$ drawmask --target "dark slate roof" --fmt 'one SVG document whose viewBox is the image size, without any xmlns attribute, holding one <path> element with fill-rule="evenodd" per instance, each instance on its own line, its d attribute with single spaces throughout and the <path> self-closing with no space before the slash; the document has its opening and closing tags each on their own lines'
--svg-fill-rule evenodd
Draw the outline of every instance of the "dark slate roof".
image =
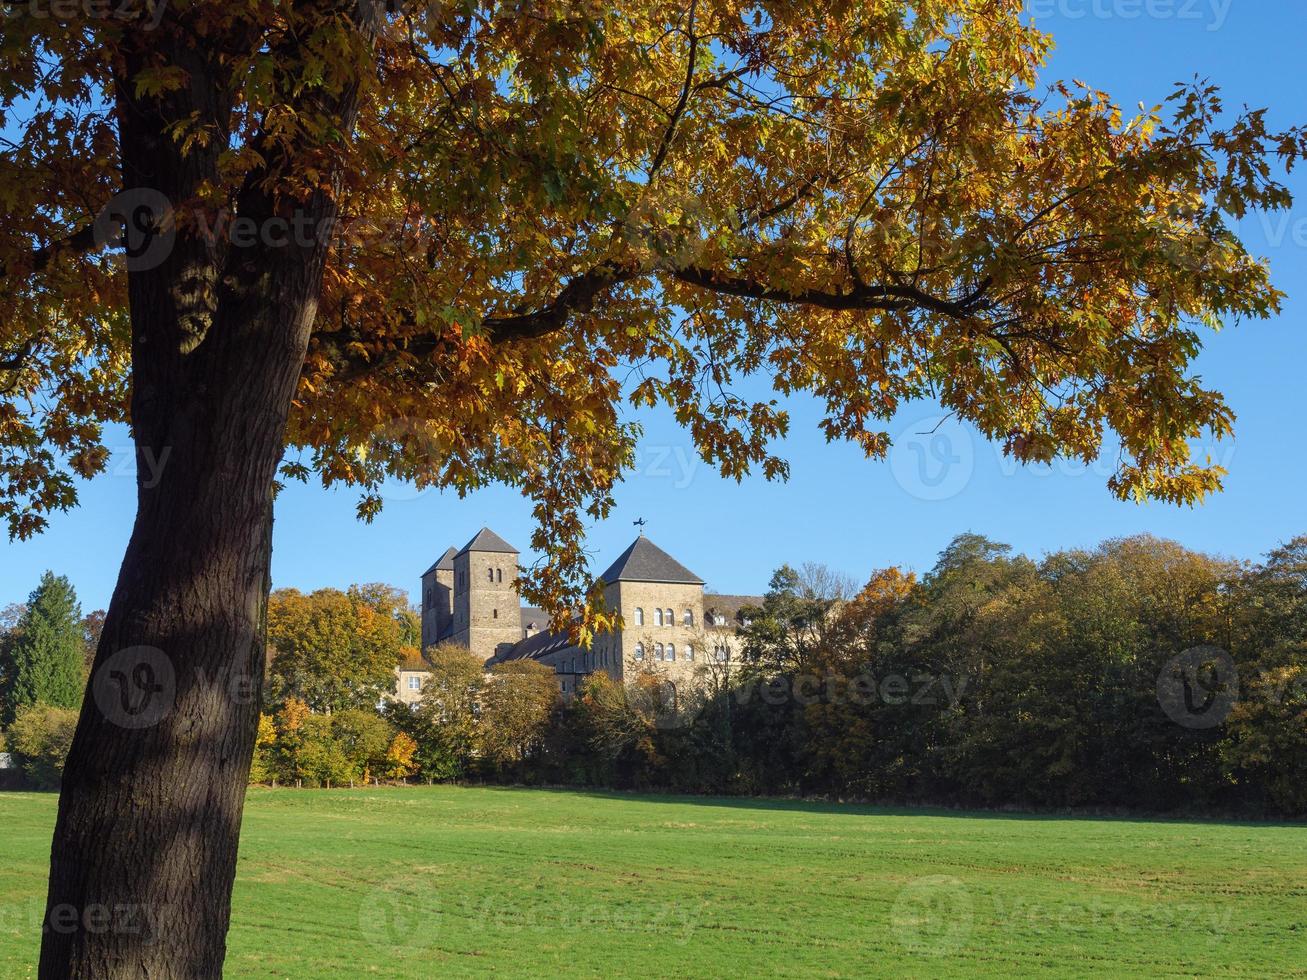
<svg viewBox="0 0 1307 980">
<path fill-rule="evenodd" d="M 453 558 L 457 552 L 455 548 L 451 546 L 444 553 L 441 558 L 423 573 L 423 577 L 437 570 L 452 570 L 453 566 Z"/>
<path fill-rule="evenodd" d="M 568 632 L 557 632 L 545 631 L 520 641 L 508 650 L 493 657 L 487 662 L 487 666 L 502 662 L 528 659 L 539 660 L 548 655 L 574 647 Z"/>
<path fill-rule="evenodd" d="M 702 580 L 642 534 L 599 578 L 608 585 L 621 580 L 668 583 L 703 584 Z"/>
<path fill-rule="evenodd" d="M 725 628 L 734 629 L 738 624 L 738 614 L 743 608 L 751 606 L 761 607 L 764 600 L 762 596 L 732 595 L 710 593 L 703 596 L 703 604 L 706 622 L 711 626 L 711 622 L 706 619 L 712 613 L 718 613 L 725 617 L 727 621 Z"/>
<path fill-rule="evenodd" d="M 507 543 L 504 539 L 488 528 L 484 527 L 457 554 L 472 552 L 484 552 L 518 554 L 517 549 Z"/>
<path fill-rule="evenodd" d="M 524 606 L 520 608 L 521 620 L 521 625 L 524 630 L 533 624 L 537 630 L 544 630 L 550 624 L 550 617 L 542 610 L 536 607 Z"/>
</svg>

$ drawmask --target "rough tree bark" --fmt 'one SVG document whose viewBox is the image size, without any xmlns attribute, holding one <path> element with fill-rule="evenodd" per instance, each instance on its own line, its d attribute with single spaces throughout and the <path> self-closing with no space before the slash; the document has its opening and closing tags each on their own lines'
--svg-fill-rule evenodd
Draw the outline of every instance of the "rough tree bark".
<svg viewBox="0 0 1307 980">
<path fill-rule="evenodd" d="M 303 200 L 274 200 L 262 191 L 258 174 L 239 191 L 236 211 L 259 222 L 296 216 L 313 234 L 238 249 L 180 233 L 159 265 L 129 273 L 133 356 L 132 424 L 140 465 L 137 519 L 109 608 L 64 777 L 54 838 L 39 974 L 43 978 L 198 978 L 221 977 L 243 803 L 256 730 L 264 663 L 266 602 L 270 581 L 273 487 L 291 405 L 315 314 L 337 194 L 329 188 Z M 189 70 L 193 81 L 184 91 L 153 99 L 135 98 L 132 75 L 168 37 L 155 33 L 116 84 L 125 192 L 161 194 L 172 202 L 185 201 L 214 169 L 215 148 L 181 156 L 167 125 L 195 110 L 225 133 L 233 99 L 212 51 L 190 45 L 180 30 L 170 56 Z M 312 108 L 334 112 L 349 133 L 359 96 L 350 90 Z M 270 150 L 268 167 L 289 163 Z"/>
</svg>

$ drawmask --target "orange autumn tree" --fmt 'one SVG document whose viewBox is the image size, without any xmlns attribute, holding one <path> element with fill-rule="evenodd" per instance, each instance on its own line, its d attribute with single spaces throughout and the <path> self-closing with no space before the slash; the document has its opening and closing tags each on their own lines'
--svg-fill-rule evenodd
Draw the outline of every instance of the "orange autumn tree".
<svg viewBox="0 0 1307 980">
<path fill-rule="evenodd" d="M 772 442 L 788 428 L 783 396 L 808 392 L 825 406 L 824 432 L 883 457 L 886 421 L 909 400 L 933 397 L 1023 461 L 1096 457 L 1109 432 L 1120 447 L 1112 493 L 1190 503 L 1219 488 L 1221 470 L 1190 456 L 1191 439 L 1230 434 L 1232 411 L 1189 372 L 1205 327 L 1275 313 L 1282 298 L 1231 228 L 1250 209 L 1287 209 L 1291 198 L 1275 172 L 1298 161 L 1303 133 L 1269 131 L 1263 111 L 1225 112 L 1216 89 L 1199 82 L 1132 116 L 1089 85 L 1046 85 L 1038 76 L 1051 40 L 1023 19 L 1019 0 L 677 0 L 379 3 L 368 0 L 183 0 L 87 7 L 71 20 L 17 5 L 0 25 L 0 275 L 0 515 L 23 537 L 75 502 L 75 480 L 105 466 L 104 424 L 129 422 L 139 461 L 138 514 L 105 625 L 62 789 L 48 900 L 55 913 L 103 904 L 159 907 L 158 935 L 53 924 L 43 935 L 42 977 L 217 976 L 221 970 L 244 788 L 258 723 L 257 699 L 230 696 L 231 678 L 261 678 L 274 490 L 279 477 L 358 486 L 366 518 L 387 475 L 464 492 L 494 481 L 518 486 L 535 504 L 534 549 L 549 557 L 526 578 L 523 595 L 577 621 L 581 641 L 610 622 L 587 594 L 583 525 L 606 514 L 639 432 L 626 407 L 665 404 L 723 475 L 786 475 Z M 760 376 L 778 398 L 745 399 L 739 381 Z M 113 675 L 134 679 L 122 702 L 104 694 Z"/>
</svg>

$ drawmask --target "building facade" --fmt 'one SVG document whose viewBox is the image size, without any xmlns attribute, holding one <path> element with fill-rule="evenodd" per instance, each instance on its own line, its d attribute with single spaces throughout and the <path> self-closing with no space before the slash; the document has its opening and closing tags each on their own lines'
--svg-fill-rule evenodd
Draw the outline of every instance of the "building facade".
<svg viewBox="0 0 1307 980">
<path fill-rule="evenodd" d="M 567 632 L 550 632 L 547 618 L 541 610 L 522 606 L 516 586 L 518 551 L 486 527 L 460 550 L 449 548 L 422 576 L 422 635 L 424 649 L 446 641 L 464 647 L 486 661 L 487 666 L 514 660 L 532 659 L 553 669 L 565 696 L 574 692 L 587 675 L 601 670 L 617 681 L 628 682 L 643 674 L 653 674 L 678 688 L 715 669 L 727 669 L 738 659 L 736 632 L 741 608 L 762 603 L 760 597 L 707 593 L 703 580 L 642 534 L 601 574 L 606 606 L 620 614 L 621 629 L 597 636 L 588 651 L 572 643 Z M 422 682 L 411 664 L 400 673 L 398 699 L 411 703 L 420 699 Z"/>
</svg>

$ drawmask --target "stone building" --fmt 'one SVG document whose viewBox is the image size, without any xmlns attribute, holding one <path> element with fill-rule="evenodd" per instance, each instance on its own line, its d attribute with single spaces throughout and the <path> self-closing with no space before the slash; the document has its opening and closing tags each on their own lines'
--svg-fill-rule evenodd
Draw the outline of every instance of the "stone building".
<svg viewBox="0 0 1307 980">
<path fill-rule="evenodd" d="M 451 547 L 422 576 L 422 635 L 424 648 L 450 641 L 485 659 L 488 667 L 511 660 L 532 659 L 554 669 L 564 694 L 572 694 L 585 676 L 600 669 L 616 680 L 628 681 L 642 673 L 654 673 L 678 688 L 712 668 L 728 668 L 737 656 L 736 632 L 741 608 L 762 603 L 760 597 L 708 593 L 699 577 L 642 534 L 601 575 L 607 607 L 621 613 L 622 630 L 598 636 L 588 651 L 572 643 L 567 633 L 547 630 L 548 619 L 541 610 L 522 606 L 516 585 L 518 551 L 486 527 L 458 552 Z M 422 682 L 412 664 L 400 677 L 399 700 L 418 701 Z"/>
</svg>

